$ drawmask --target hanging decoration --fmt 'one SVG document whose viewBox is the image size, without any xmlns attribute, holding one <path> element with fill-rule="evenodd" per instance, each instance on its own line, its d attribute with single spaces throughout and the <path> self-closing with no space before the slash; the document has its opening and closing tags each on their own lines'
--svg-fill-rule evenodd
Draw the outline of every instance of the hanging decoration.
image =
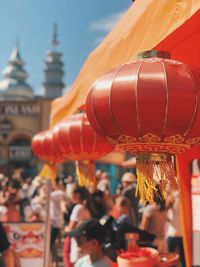
<svg viewBox="0 0 200 267">
<path fill-rule="evenodd" d="M 86 112 L 89 120 L 93 128 L 100 134 L 106 137 L 110 143 L 117 146 L 122 149 L 136 153 L 137 159 L 138 191 L 143 202 L 149 201 L 153 202 L 153 195 L 157 192 L 156 185 L 159 183 L 164 196 L 165 192 L 166 183 L 169 183 L 171 187 L 177 183 L 174 171 L 173 156 L 188 149 L 200 143 L 200 98 L 199 94 L 200 90 L 200 73 L 198 69 L 184 63 L 169 59 L 169 53 L 161 51 L 147 51 L 139 55 L 141 57 L 129 63 L 118 66 L 100 77 L 93 85 L 87 97 L 86 106 Z"/>
<path fill-rule="evenodd" d="M 67 160 L 76 160 L 76 168 L 77 176 L 79 180 L 79 184 L 83 186 L 84 185 L 93 188 L 93 190 L 96 185 L 95 170 L 94 160 L 103 156 L 113 150 L 114 146 L 109 143 L 106 139 L 95 132 L 91 126 L 89 122 L 85 113 L 78 113 L 68 117 L 55 127 L 53 130 L 54 143 L 60 150 L 63 157 Z"/>
<path fill-rule="evenodd" d="M 47 163 L 40 174 L 40 176 L 47 176 L 52 179 L 55 179 L 57 171 L 57 163 L 60 163 L 64 161 L 64 159 L 62 155 L 56 146 L 54 141 L 53 139 L 53 135 L 52 131 L 44 131 L 35 135 L 32 140 L 32 149 L 34 154 L 39 158 Z"/>
</svg>

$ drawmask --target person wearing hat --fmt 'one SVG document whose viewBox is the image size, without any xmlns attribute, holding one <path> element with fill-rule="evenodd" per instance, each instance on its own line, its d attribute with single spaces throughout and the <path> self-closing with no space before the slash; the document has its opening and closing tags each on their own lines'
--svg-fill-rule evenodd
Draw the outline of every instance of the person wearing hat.
<svg viewBox="0 0 200 267">
<path fill-rule="evenodd" d="M 130 172 L 125 172 L 127 173 L 124 173 L 121 179 L 122 188 L 121 191 L 121 196 L 126 197 L 130 202 L 132 210 L 133 218 L 132 223 L 135 227 L 136 226 L 139 224 L 139 214 L 138 209 L 139 197 L 135 195 L 137 184 L 137 180 L 136 175 Z"/>
<path fill-rule="evenodd" d="M 95 219 L 91 219 L 84 222 L 77 227 L 77 228 L 70 232 L 67 232 L 66 235 L 70 237 L 74 237 L 75 238 L 81 253 L 84 256 L 78 260 L 75 264 L 75 267 L 110 267 L 112 266 L 112 262 L 107 256 L 106 257 L 102 248 L 102 245 L 104 241 L 105 234 L 103 226 Z"/>
</svg>

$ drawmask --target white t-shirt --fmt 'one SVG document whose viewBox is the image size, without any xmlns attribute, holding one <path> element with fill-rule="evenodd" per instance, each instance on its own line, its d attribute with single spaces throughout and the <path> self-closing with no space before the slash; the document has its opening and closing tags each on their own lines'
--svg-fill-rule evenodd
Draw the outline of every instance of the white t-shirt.
<svg viewBox="0 0 200 267">
<path fill-rule="evenodd" d="M 66 192 L 65 192 L 62 190 L 58 190 L 51 192 L 50 209 L 50 211 L 51 225 L 56 228 L 61 228 L 64 224 L 64 219 L 63 214 L 62 207 L 61 203 L 66 199 Z"/>
<path fill-rule="evenodd" d="M 83 204 L 76 204 L 73 209 L 70 218 L 70 220 L 80 223 L 91 218 L 91 215 L 88 209 L 86 208 L 85 208 Z M 77 243 L 75 239 L 73 238 L 71 238 L 70 247 L 70 262 L 72 263 L 74 263 L 78 260 L 79 256 L 79 251 Z"/>
<path fill-rule="evenodd" d="M 70 220 L 77 222 L 79 222 L 87 220 L 91 218 L 91 215 L 87 208 L 85 208 L 83 204 L 76 204 L 73 209 L 70 217 Z"/>
<path fill-rule="evenodd" d="M 112 267 L 112 263 L 110 259 L 106 256 L 105 256 L 101 259 L 93 263 L 91 263 L 90 258 L 88 255 L 86 256 L 85 256 L 79 259 L 75 265 L 75 267 Z"/>
</svg>

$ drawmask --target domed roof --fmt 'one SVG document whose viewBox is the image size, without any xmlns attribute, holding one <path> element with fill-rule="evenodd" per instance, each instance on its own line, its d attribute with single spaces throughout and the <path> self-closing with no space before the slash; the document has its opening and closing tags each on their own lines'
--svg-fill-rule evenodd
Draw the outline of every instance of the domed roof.
<svg viewBox="0 0 200 267">
<path fill-rule="evenodd" d="M 3 72 L 4 79 L 0 82 L 0 97 L 1 99 L 10 100 L 25 100 L 32 99 L 33 97 L 33 91 L 31 87 L 26 83 L 26 80 L 28 76 L 27 72 L 24 70 L 23 65 L 24 67 L 24 62 L 21 57 L 20 54 L 19 47 L 17 44 L 14 48 L 8 61 L 8 63 Z"/>
</svg>

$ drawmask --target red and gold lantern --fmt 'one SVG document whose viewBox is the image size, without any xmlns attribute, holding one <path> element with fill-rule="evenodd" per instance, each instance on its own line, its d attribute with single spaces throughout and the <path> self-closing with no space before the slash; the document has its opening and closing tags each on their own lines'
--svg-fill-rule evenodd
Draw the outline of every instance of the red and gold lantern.
<svg viewBox="0 0 200 267">
<path fill-rule="evenodd" d="M 41 132 L 35 135 L 32 140 L 32 150 L 35 155 L 42 160 L 47 161 L 45 160 L 49 160 L 49 158 L 47 154 L 45 153 L 43 144 L 44 142 L 45 137 L 46 133 L 46 131 L 42 131 L 44 132 Z"/>
<path fill-rule="evenodd" d="M 62 122 L 53 129 L 54 142 L 59 148 L 63 157 L 67 160 L 77 160 L 77 175 L 79 179 L 79 184 L 84 185 L 95 184 L 95 177 L 94 160 L 103 156 L 113 150 L 114 146 L 109 143 L 105 138 L 96 133 L 90 124 L 85 113 L 78 113 L 68 117 Z"/>
<path fill-rule="evenodd" d="M 40 174 L 40 176 L 43 176 L 43 173 L 50 178 L 54 179 L 56 177 L 57 167 L 57 163 L 60 163 L 64 161 L 64 159 L 61 154 L 53 139 L 53 135 L 52 131 L 44 131 L 35 135 L 32 140 L 32 149 L 34 154 L 39 158 L 47 163 Z"/>
<path fill-rule="evenodd" d="M 99 78 L 93 85 L 88 95 L 86 103 L 86 110 L 88 118 L 92 126 L 98 133 L 105 136 L 110 143 L 118 146 L 119 148 L 133 152 L 137 154 L 137 161 L 138 181 L 145 190 L 140 190 L 140 194 L 143 200 L 152 200 L 152 196 L 154 192 L 156 183 L 161 179 L 161 187 L 165 187 L 167 180 L 172 181 L 174 175 L 173 170 L 172 155 L 182 152 L 200 143 L 200 71 L 192 66 L 171 59 L 165 58 L 167 54 L 160 51 L 149 51 L 144 54 L 146 58 L 140 58 L 111 70 Z"/>
<path fill-rule="evenodd" d="M 32 140 L 32 149 L 34 154 L 42 160 L 46 161 L 52 164 L 59 163 L 64 161 L 64 158 L 60 152 L 53 139 L 53 132 L 51 131 L 44 131 L 35 135 Z"/>
</svg>

